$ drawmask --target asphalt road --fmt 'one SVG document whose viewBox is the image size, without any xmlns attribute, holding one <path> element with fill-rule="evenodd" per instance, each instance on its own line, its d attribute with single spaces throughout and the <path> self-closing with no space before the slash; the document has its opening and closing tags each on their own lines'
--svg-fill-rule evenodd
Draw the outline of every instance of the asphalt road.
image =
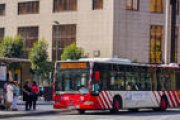
<svg viewBox="0 0 180 120">
<path fill-rule="evenodd" d="M 180 109 L 170 109 L 164 112 L 155 112 L 151 110 L 142 110 L 138 112 L 121 111 L 116 114 L 112 114 L 107 111 L 99 111 L 87 112 L 83 115 L 79 115 L 77 111 L 60 112 L 56 114 L 39 115 L 33 116 L 26 116 L 11 118 L 7 118 L 3 120 L 180 120 Z"/>
</svg>

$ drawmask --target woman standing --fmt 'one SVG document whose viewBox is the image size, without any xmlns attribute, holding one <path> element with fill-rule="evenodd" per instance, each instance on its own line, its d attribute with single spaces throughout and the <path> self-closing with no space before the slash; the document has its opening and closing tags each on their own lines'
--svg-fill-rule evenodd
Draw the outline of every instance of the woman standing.
<svg viewBox="0 0 180 120">
<path fill-rule="evenodd" d="M 39 87 L 38 87 L 36 82 L 34 80 L 33 82 L 32 88 L 33 94 L 32 102 L 33 104 L 33 110 L 36 110 L 36 103 L 38 96 L 39 91 Z"/>
<path fill-rule="evenodd" d="M 14 90 L 13 84 L 13 80 L 10 80 L 6 88 L 6 108 L 7 110 L 11 110 L 11 106 L 13 101 L 13 96 L 14 98 L 13 94 Z"/>
</svg>

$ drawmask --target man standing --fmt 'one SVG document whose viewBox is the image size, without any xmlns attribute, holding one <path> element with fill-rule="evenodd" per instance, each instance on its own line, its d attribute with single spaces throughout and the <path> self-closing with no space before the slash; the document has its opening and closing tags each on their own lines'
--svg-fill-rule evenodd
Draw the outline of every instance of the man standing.
<svg viewBox="0 0 180 120">
<path fill-rule="evenodd" d="M 23 92 L 23 101 L 25 101 L 25 109 L 26 111 L 31 110 L 32 104 L 32 82 L 28 80 L 29 81 L 26 81 L 24 85 L 22 90 Z"/>
</svg>

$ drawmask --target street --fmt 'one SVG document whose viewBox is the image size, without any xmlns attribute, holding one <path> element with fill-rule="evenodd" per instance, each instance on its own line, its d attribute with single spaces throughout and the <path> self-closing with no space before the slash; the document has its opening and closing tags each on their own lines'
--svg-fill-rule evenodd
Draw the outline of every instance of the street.
<svg viewBox="0 0 180 120">
<path fill-rule="evenodd" d="M 84 115 L 79 115 L 77 111 L 64 111 L 52 114 L 39 115 L 31 116 L 23 116 L 19 117 L 9 118 L 3 119 L 6 120 L 179 120 L 180 116 L 180 109 L 168 109 L 167 111 L 163 112 L 155 112 L 151 110 L 142 110 L 138 112 L 121 111 L 116 114 L 112 114 L 107 111 L 89 111 Z"/>
</svg>

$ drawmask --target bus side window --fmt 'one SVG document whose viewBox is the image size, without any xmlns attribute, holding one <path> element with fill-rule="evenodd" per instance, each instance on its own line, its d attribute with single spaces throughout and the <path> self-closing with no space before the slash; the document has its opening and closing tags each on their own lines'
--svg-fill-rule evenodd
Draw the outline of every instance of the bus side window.
<svg viewBox="0 0 180 120">
<path fill-rule="evenodd" d="M 148 89 L 148 91 L 151 90 L 151 82 L 152 78 L 151 80 L 151 74 L 147 72 L 143 72 L 145 73 L 141 73 L 141 85 L 140 89 L 143 90 L 147 91 Z"/>
<path fill-rule="evenodd" d="M 108 88 L 108 78 L 109 80 L 108 75 L 109 77 L 108 72 L 104 71 L 102 71 L 101 74 L 102 80 L 101 78 L 102 90 L 107 90 Z"/>
<path fill-rule="evenodd" d="M 174 90 L 180 90 L 180 79 L 179 81 L 180 77 L 180 71 L 177 71 L 175 74 L 175 82 L 176 86 L 175 84 L 176 89 Z"/>
<path fill-rule="evenodd" d="M 124 81 L 125 77 L 124 79 L 124 73 L 122 72 L 112 72 L 110 76 L 110 89 L 113 90 L 124 90 L 125 89 L 125 85 Z"/>
<path fill-rule="evenodd" d="M 126 90 L 130 91 L 131 89 L 132 91 L 132 83 L 131 82 L 127 82 L 126 85 Z"/>
<path fill-rule="evenodd" d="M 114 88 L 115 82 L 115 78 L 114 73 L 111 73 L 110 76 L 110 90 L 116 90 Z"/>
<path fill-rule="evenodd" d="M 135 72 L 126 72 L 126 90 L 130 90 L 129 88 L 131 88 L 131 90 L 135 91 L 138 91 L 139 90 L 138 81 L 138 74 Z M 129 87 L 130 86 L 132 87 Z"/>
</svg>

